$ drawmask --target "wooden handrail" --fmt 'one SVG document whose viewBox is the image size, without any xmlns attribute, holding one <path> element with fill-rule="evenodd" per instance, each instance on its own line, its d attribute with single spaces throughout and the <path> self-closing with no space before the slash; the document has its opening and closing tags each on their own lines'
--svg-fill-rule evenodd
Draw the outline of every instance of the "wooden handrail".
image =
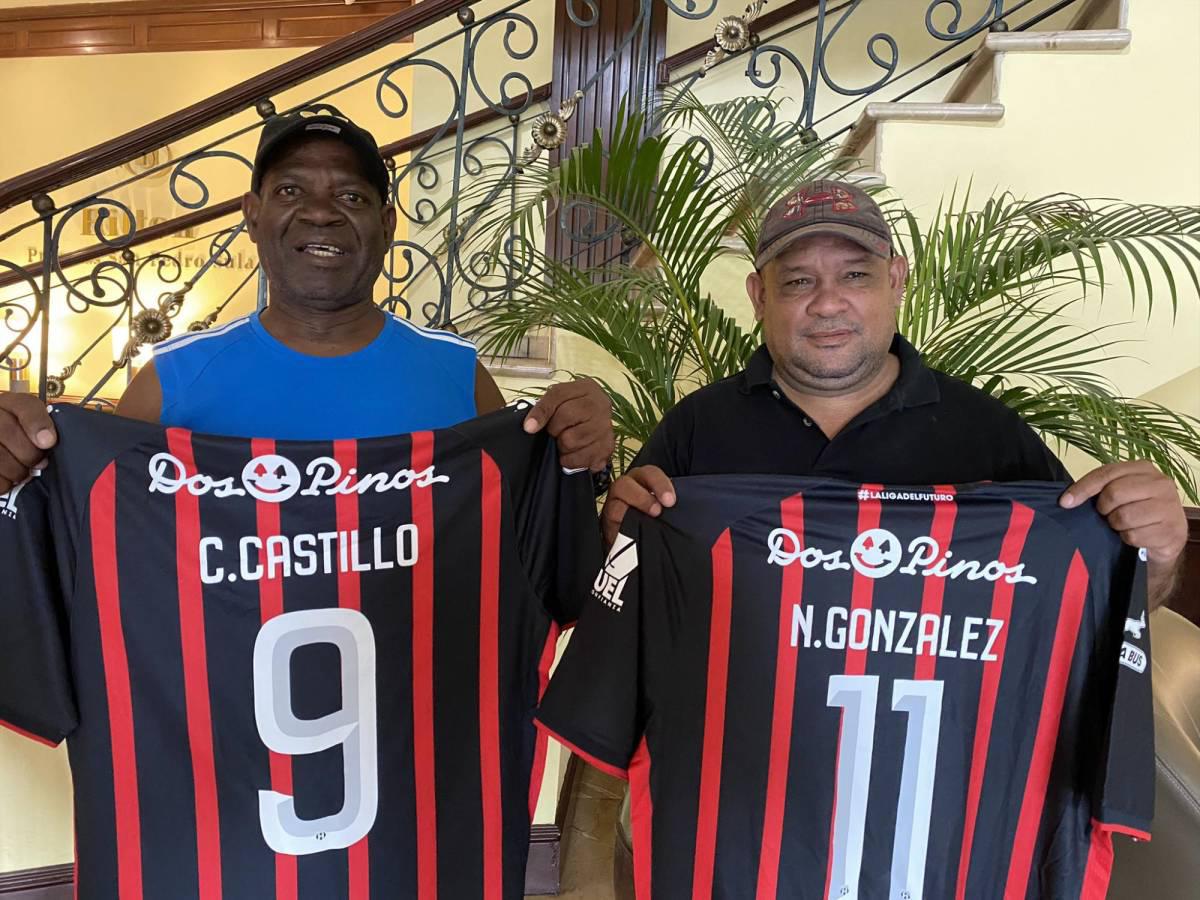
<svg viewBox="0 0 1200 900">
<path fill-rule="evenodd" d="M 0 212 L 29 200 L 35 196 L 104 172 L 197 131 L 301 82 L 368 53 L 387 43 L 405 38 L 463 8 L 475 4 L 479 0 L 424 0 L 418 4 L 366 28 L 311 51 L 176 112 L 97 145 L 0 183 Z"/>
<path fill-rule="evenodd" d="M 121 249 L 131 248 L 165 238 L 189 228 L 203 226 L 240 210 L 241 198 L 236 197 L 137 231 L 130 242 Z M 442 126 L 436 126 L 380 147 L 381 156 L 387 159 L 418 150 L 434 137 Z M 59 259 L 62 270 L 118 252 L 113 248 L 100 243 L 65 255 Z M 508 107 L 515 109 L 549 100 L 552 85 L 548 83 L 534 89 L 531 96 L 526 93 L 513 97 Z M 463 129 L 471 129 L 501 118 L 502 114 L 488 106 L 464 116 Z M 10 270 L 0 271 L 0 290 L 21 281 L 21 274 Z M 42 267 L 40 262 L 20 270 L 28 277 L 35 280 L 41 277 Z"/>
<path fill-rule="evenodd" d="M 678 52 L 662 60 L 658 67 L 658 87 L 664 87 L 670 84 L 675 70 L 703 59 L 715 46 L 713 37 Z M 812 9 L 817 7 L 819 0 L 794 0 L 770 12 L 765 13 L 752 23 L 752 29 L 757 33 L 764 31 Z"/>
</svg>

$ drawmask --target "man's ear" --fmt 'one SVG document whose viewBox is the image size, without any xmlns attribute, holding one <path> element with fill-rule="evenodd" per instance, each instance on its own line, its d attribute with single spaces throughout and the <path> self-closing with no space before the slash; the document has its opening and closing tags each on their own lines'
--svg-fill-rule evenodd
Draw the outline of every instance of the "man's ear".
<svg viewBox="0 0 1200 900">
<path fill-rule="evenodd" d="M 247 192 L 242 196 L 241 207 L 247 227 L 247 232 L 251 241 L 256 243 L 257 222 L 261 206 L 260 198 L 253 192 Z"/>
<path fill-rule="evenodd" d="M 766 298 L 765 297 L 766 287 L 763 274 L 756 270 L 748 274 L 746 281 L 746 289 L 755 312 L 756 321 L 762 322 L 764 314 Z"/>
<path fill-rule="evenodd" d="M 903 301 L 909 270 L 907 259 L 903 256 L 898 255 L 889 259 L 889 282 L 894 298 L 894 305 L 898 310 Z"/>
<path fill-rule="evenodd" d="M 382 218 L 384 230 L 388 245 L 390 246 L 394 240 L 398 219 L 395 207 L 388 202 L 384 207 L 382 213 Z"/>
</svg>

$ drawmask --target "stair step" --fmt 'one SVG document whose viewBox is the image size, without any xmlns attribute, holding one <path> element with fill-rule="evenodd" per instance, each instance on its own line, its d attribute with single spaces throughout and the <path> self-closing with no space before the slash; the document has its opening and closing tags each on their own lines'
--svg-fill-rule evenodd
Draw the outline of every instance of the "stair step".
<svg viewBox="0 0 1200 900">
<path fill-rule="evenodd" d="M 911 102 L 875 102 L 867 104 L 846 141 L 836 154 L 841 158 L 861 156 L 861 151 L 873 140 L 877 141 L 873 158 L 863 158 L 864 165 L 878 168 L 877 125 L 883 121 L 984 123 L 1002 120 L 1005 108 L 1001 103 Z"/>
<path fill-rule="evenodd" d="M 992 101 L 998 98 L 999 82 L 1000 54 L 1011 52 L 1107 52 L 1121 50 L 1129 46 L 1133 35 L 1127 28 L 1095 30 L 1038 32 L 994 33 L 987 35 L 983 44 L 964 68 L 946 95 L 947 102 L 964 102 L 976 96 L 980 86 L 990 72 L 992 76 L 990 89 L 985 96 Z"/>
</svg>

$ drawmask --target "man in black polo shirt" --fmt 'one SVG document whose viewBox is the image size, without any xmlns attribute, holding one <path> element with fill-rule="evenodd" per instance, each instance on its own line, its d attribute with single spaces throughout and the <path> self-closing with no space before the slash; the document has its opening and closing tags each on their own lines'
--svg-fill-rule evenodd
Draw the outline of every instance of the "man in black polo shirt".
<svg viewBox="0 0 1200 900">
<path fill-rule="evenodd" d="M 765 340 L 743 372 L 692 393 L 667 413 L 626 474 L 612 485 L 602 514 L 607 540 L 612 541 L 629 506 L 654 516 L 675 502 L 670 477 L 725 473 L 812 475 L 895 484 L 922 484 L 1028 480 L 1071 481 L 1065 468 L 1038 436 L 1007 406 L 969 385 L 925 366 L 916 350 L 895 329 L 908 271 L 907 259 L 894 253 L 893 237 L 879 208 L 860 188 L 842 182 L 818 181 L 800 186 L 769 210 L 746 286 Z M 1186 535 L 1186 523 L 1176 486 L 1147 461 L 1103 465 L 1073 483 L 1059 502 L 1068 508 L 1095 497 L 1098 509 L 1125 542 L 1148 550 L 1151 605 L 1163 602 L 1174 588 Z"/>
</svg>

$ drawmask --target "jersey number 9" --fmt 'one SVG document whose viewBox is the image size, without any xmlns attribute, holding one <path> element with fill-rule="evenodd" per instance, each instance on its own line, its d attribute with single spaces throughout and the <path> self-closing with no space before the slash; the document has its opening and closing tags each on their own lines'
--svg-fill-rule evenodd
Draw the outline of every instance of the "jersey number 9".
<svg viewBox="0 0 1200 900">
<path fill-rule="evenodd" d="M 259 790 L 260 822 L 265 841 L 278 854 L 301 855 L 349 847 L 367 835 L 375 821 L 378 803 L 375 640 L 369 621 L 358 611 L 345 608 L 303 610 L 277 616 L 265 622 L 256 640 L 253 656 L 254 700 L 256 724 L 263 743 L 275 753 L 290 755 L 313 754 L 341 745 L 344 777 L 344 804 L 338 812 L 315 819 L 302 819 L 296 814 L 294 797 L 272 790 Z M 342 708 L 317 719 L 300 719 L 293 715 L 291 657 L 296 650 L 309 644 L 334 644 L 340 655 Z"/>
</svg>

